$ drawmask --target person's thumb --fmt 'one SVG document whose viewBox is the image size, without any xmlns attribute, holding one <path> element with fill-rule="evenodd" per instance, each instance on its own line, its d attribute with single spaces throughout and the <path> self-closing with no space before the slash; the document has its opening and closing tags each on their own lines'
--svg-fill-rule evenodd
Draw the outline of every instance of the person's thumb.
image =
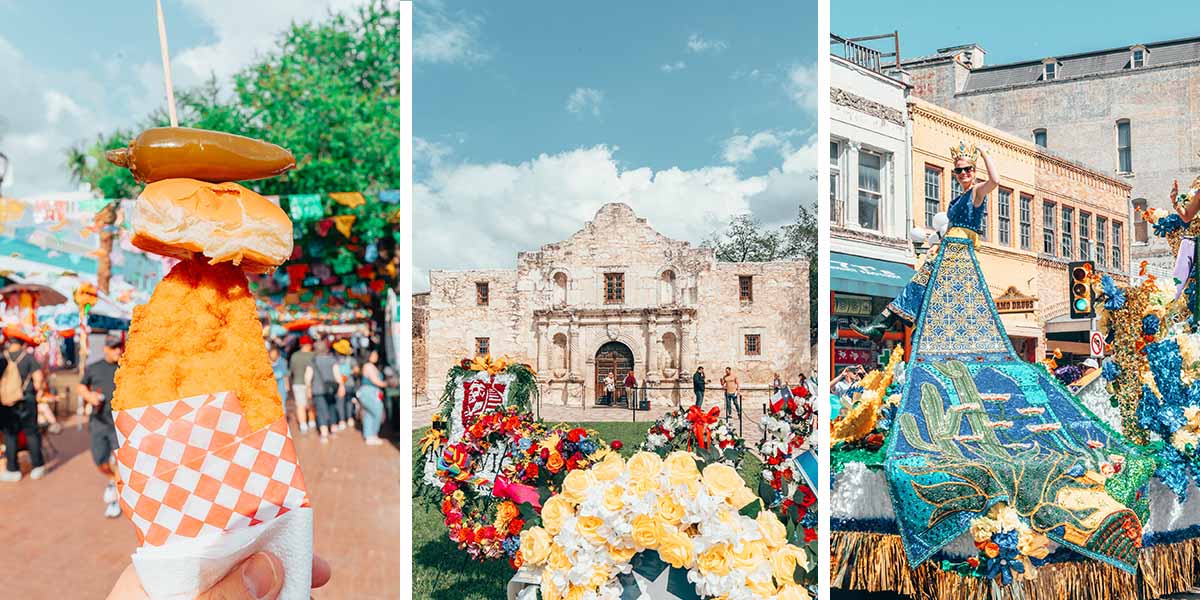
<svg viewBox="0 0 1200 600">
<path fill-rule="evenodd" d="M 279 559 L 267 552 L 258 552 L 245 560 L 208 591 L 198 596 L 196 600 L 275 600 L 283 585 L 283 566 Z"/>
</svg>

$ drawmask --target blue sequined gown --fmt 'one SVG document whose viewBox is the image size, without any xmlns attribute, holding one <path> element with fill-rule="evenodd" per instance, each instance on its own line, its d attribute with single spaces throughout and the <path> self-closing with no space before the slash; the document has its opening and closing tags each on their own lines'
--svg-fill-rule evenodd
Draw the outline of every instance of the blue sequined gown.
<svg viewBox="0 0 1200 600">
<path fill-rule="evenodd" d="M 934 263 L 940 258 L 945 247 L 943 243 L 939 248 L 937 257 L 929 259 L 925 262 L 899 295 L 888 305 L 887 309 L 912 324 L 916 323 L 920 315 Z M 969 235 L 973 243 L 975 235 L 982 233 L 986 200 L 977 207 L 973 203 L 973 188 L 962 193 L 952 201 L 947 213 L 950 228 L 947 232 L 947 238 L 958 235 Z M 955 228 L 961 229 L 956 233 Z"/>
</svg>

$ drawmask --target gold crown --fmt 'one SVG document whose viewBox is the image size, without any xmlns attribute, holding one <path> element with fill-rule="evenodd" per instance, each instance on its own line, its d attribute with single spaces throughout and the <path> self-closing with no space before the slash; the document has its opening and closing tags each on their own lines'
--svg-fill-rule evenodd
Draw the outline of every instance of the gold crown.
<svg viewBox="0 0 1200 600">
<path fill-rule="evenodd" d="M 952 160 L 956 161 L 962 159 L 974 164 L 977 160 L 978 156 L 978 150 L 973 142 L 969 146 L 966 142 L 960 141 L 959 145 L 950 147 Z"/>
</svg>

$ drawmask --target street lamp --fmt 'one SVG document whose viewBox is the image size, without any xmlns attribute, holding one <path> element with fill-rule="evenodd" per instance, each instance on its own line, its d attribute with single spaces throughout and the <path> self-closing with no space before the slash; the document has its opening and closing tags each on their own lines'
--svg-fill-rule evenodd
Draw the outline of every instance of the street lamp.
<svg viewBox="0 0 1200 600">
<path fill-rule="evenodd" d="M 915 227 L 909 231 L 909 237 L 913 245 L 914 252 L 918 258 L 927 252 L 931 245 L 930 239 L 936 232 L 920 227 Z"/>
</svg>

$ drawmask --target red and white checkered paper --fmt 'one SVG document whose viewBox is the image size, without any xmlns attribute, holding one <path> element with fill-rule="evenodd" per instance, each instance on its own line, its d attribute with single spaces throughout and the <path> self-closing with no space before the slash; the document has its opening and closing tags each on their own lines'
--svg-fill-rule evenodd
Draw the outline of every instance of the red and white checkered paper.
<svg viewBox="0 0 1200 600">
<path fill-rule="evenodd" d="M 309 507 L 307 493 L 286 419 L 281 418 L 267 427 L 251 432 L 234 393 L 224 392 L 114 412 L 114 419 L 120 443 L 116 456 L 120 475 L 120 505 L 135 526 L 143 545 L 160 546 L 175 541 L 251 527 L 283 515 L 290 510 Z"/>
</svg>

